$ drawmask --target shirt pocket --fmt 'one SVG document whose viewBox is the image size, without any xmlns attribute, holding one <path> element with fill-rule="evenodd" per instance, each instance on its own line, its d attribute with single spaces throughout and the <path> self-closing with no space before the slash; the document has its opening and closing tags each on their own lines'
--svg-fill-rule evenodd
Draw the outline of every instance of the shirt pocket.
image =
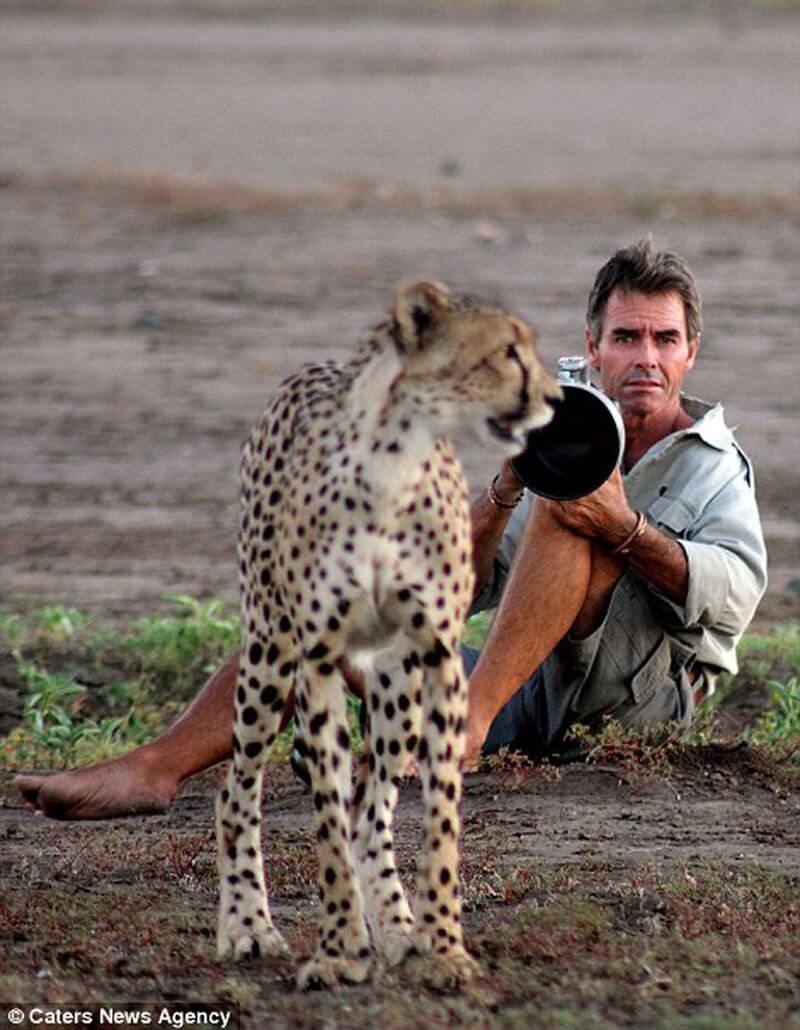
<svg viewBox="0 0 800 1030">
<path fill-rule="evenodd" d="M 647 515 L 650 522 L 661 528 L 674 537 L 683 537 L 693 517 L 693 513 L 690 509 L 681 499 L 668 494 L 664 494 L 656 499 L 647 509 Z"/>
</svg>

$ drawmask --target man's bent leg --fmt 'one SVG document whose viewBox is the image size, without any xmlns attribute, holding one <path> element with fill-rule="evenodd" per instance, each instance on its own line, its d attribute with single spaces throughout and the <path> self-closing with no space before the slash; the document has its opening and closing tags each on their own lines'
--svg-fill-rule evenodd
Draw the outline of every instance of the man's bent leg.
<svg viewBox="0 0 800 1030">
<path fill-rule="evenodd" d="M 234 694 L 238 664 L 238 652 L 229 656 L 204 686 L 185 712 L 160 737 L 118 758 L 81 769 L 47 776 L 20 775 L 14 781 L 29 806 L 49 816 L 64 819 L 98 819 L 116 816 L 162 812 L 169 807 L 181 782 L 189 776 L 230 757 L 231 751 Z"/>
<path fill-rule="evenodd" d="M 557 521 L 548 507 L 537 499 L 532 506 L 500 604 L 477 665 L 470 678 L 469 693 L 469 722 L 466 768 L 474 767 L 490 728 L 498 713 L 568 632 L 586 605 L 592 577 L 592 544 Z"/>
<path fill-rule="evenodd" d="M 569 729 L 577 722 L 598 733 L 610 718 L 624 726 L 644 729 L 668 725 L 686 729 L 691 725 L 694 708 L 689 671 L 693 657 L 691 650 L 664 631 L 652 609 L 646 587 L 635 573 L 626 573 L 614 585 L 600 621 L 586 637 L 578 638 L 571 631 L 501 710 L 491 727 L 482 751 L 486 756 L 506 747 L 535 759 L 548 756 L 565 761 L 581 757 L 582 749 L 569 741 Z"/>
<path fill-rule="evenodd" d="M 623 572 L 622 563 L 585 538 L 560 524 L 546 504 L 535 503 L 532 508 L 509 580 L 487 641 L 470 681 L 470 736 L 467 763 L 473 766 L 484 741 L 493 750 L 513 743 L 525 723 L 538 740 L 529 753 L 545 754 L 569 710 L 570 698 L 551 691 L 543 710 L 544 697 L 537 696 L 540 667 L 562 639 L 588 637 L 602 624 L 613 591 Z"/>
</svg>

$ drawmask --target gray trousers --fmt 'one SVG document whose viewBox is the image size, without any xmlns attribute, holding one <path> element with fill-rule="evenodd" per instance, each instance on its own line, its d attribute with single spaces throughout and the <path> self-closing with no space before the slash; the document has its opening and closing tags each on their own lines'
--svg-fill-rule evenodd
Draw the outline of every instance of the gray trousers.
<svg viewBox="0 0 800 1030">
<path fill-rule="evenodd" d="M 695 656 L 692 651 L 665 631 L 655 617 L 647 590 L 637 575 L 629 572 L 620 579 L 613 591 L 604 620 L 590 636 L 579 641 L 564 637 L 550 656 L 527 679 L 496 716 L 481 752 L 487 756 L 507 747 L 535 759 L 548 756 L 564 760 L 579 757 L 580 750 L 565 738 L 572 724 L 579 723 L 597 732 L 609 717 L 628 727 L 647 727 L 671 722 L 687 730 L 691 723 L 694 706 L 688 671 Z M 467 676 L 473 671 L 480 652 L 464 646 L 462 653 Z"/>
</svg>

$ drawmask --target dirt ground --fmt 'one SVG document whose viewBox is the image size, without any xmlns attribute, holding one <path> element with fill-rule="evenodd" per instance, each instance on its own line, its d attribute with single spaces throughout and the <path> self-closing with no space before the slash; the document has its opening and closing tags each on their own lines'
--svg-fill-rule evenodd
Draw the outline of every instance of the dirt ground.
<svg viewBox="0 0 800 1030">
<path fill-rule="evenodd" d="M 699 275 L 706 329 L 690 392 L 722 401 L 754 463 L 770 558 L 771 586 L 757 617 L 760 628 L 800 613 L 800 522 L 797 515 L 799 206 L 798 195 L 797 15 L 736 8 L 722 14 L 592 19 L 542 14 L 403 15 L 199 15 L 184 3 L 145 18 L 97 5 L 55 5 L 33 12 L 8 8 L 0 34 L 3 146 L 0 155 L 0 610 L 18 611 L 53 600 L 124 620 L 161 610 L 172 592 L 233 598 L 237 463 L 240 442 L 276 382 L 305 359 L 342 355 L 381 313 L 395 281 L 422 273 L 507 302 L 535 323 L 546 360 L 581 349 L 583 306 L 593 274 L 613 248 L 651 230 L 658 245 L 681 251 Z M 698 767 L 641 785 L 600 769 L 577 768 L 512 789 L 501 773 L 469 780 L 465 803 L 465 873 L 574 867 L 622 880 L 644 865 L 715 863 L 799 874 L 797 798 L 749 761 L 711 753 Z M 14 937 L 12 916 L 65 892 L 87 911 L 99 903 L 120 912 L 150 875 L 154 910 L 195 912 L 190 936 L 204 940 L 213 924 L 212 811 L 209 780 L 190 787 L 167 816 L 102 825 L 57 825 L 28 816 L 3 784 L 0 954 L 5 951 L 12 999 L 45 998 L 54 969 L 59 991 L 101 1000 L 105 986 L 117 998 L 215 998 L 223 975 L 209 963 L 183 969 L 167 943 L 148 950 L 153 976 L 113 950 L 98 956 L 64 944 L 65 959 L 53 958 L 44 939 Z M 298 786 L 280 780 L 267 804 L 267 832 L 282 854 L 299 856 L 310 848 L 310 805 Z M 293 1000 L 284 977 L 274 1024 L 326 1025 L 322 1002 Z M 278 915 L 303 937 L 314 892 L 311 879 L 297 895 L 279 896 Z M 466 915 L 470 935 L 486 932 L 500 899 L 485 898 Z M 468 445 L 463 452 L 474 490 L 485 482 L 494 462 Z M 402 803 L 411 828 L 400 840 L 407 861 L 415 846 L 419 810 L 409 795 Z M 198 887 L 193 854 L 207 870 Z M 349 1025 L 340 1007 L 332 1025 Z"/>
<path fill-rule="evenodd" d="M 468 777 L 463 807 L 462 887 L 467 941 L 481 964 L 481 978 L 470 988 L 444 998 L 423 988 L 406 974 L 381 973 L 368 985 L 336 992 L 298 993 L 293 987 L 294 962 L 289 959 L 260 959 L 235 967 L 214 961 L 216 882 L 213 829 L 214 772 L 192 781 L 167 815 L 87 824 L 60 824 L 28 816 L 15 807 L 8 782 L 2 783 L 0 886 L 2 986 L 7 1001 L 59 1009 L 153 1001 L 164 1004 L 203 1000 L 216 1012 L 230 1011 L 237 1027 L 398 1027 L 470 1025 L 555 1026 L 560 989 L 572 993 L 572 1026 L 677 1026 L 712 1010 L 725 1026 L 796 1025 L 800 955 L 783 939 L 776 959 L 769 952 L 770 924 L 763 955 L 751 977 L 736 973 L 735 999 L 723 968 L 679 971 L 679 980 L 691 985 L 684 1005 L 675 1000 L 666 1023 L 648 994 L 667 995 L 674 962 L 657 957 L 660 936 L 671 932 L 669 877 L 692 886 L 708 877 L 732 880 L 769 872 L 785 877 L 789 894 L 778 918 L 799 927 L 800 825 L 797 796 L 749 753 L 721 750 L 695 753 L 691 764 L 652 774 L 574 765 L 558 772 L 499 772 Z M 273 917 L 296 955 L 308 955 L 313 945 L 316 897 L 312 799 L 284 768 L 271 769 L 265 794 L 265 843 Z M 526 919 L 539 919 L 563 897 L 579 897 L 609 913 L 616 931 L 640 959 L 602 966 L 603 940 L 580 939 L 580 908 L 564 917 L 564 926 L 523 936 L 524 963 L 509 976 L 507 948 Z M 397 845 L 400 871 L 411 883 L 421 837 L 419 790 L 414 783 L 401 792 Z M 717 923 L 731 923 L 730 905 L 716 903 L 708 930 L 684 930 L 687 942 L 699 934 L 713 951 L 736 946 L 730 939 L 709 943 Z M 757 893 L 737 919 L 752 920 L 765 899 Z M 703 924 L 702 893 L 690 904 Z M 601 961 L 594 988 L 585 968 Z M 765 988 L 764 977 L 775 968 L 781 978 Z M 782 1000 L 778 1023 L 769 1007 Z"/>
</svg>

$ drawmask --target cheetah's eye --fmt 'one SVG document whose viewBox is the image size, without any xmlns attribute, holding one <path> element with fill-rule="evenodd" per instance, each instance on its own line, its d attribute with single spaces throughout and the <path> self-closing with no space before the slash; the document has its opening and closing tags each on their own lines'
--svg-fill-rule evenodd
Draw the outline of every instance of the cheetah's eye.
<svg viewBox="0 0 800 1030">
<path fill-rule="evenodd" d="M 511 343 L 506 346 L 505 355 L 507 359 L 515 361 L 519 361 L 520 359 L 519 352 L 516 343 Z"/>
</svg>

